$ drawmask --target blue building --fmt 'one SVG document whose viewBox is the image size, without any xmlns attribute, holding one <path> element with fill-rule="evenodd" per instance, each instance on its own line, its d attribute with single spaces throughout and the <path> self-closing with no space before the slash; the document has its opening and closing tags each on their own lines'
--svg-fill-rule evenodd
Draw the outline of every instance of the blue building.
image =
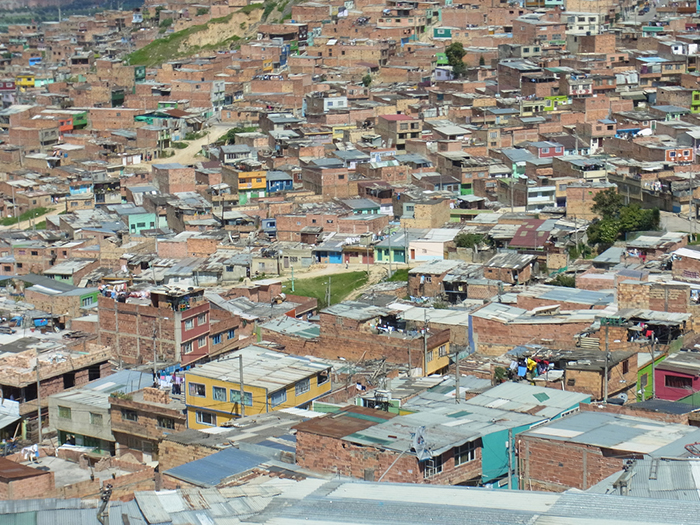
<svg viewBox="0 0 700 525">
<path fill-rule="evenodd" d="M 266 187 L 268 193 L 289 191 L 293 190 L 293 177 L 288 173 L 281 171 L 268 171 L 266 178 Z"/>
</svg>

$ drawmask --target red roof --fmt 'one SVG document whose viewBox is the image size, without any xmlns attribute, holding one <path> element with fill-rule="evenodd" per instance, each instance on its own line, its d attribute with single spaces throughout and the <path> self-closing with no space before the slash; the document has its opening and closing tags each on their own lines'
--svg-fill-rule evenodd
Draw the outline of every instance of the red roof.
<svg viewBox="0 0 700 525">
<path fill-rule="evenodd" d="M 409 116 L 404 114 L 398 114 L 394 115 L 382 115 L 378 118 L 382 118 L 389 121 L 413 120 L 415 120 L 414 117 Z"/>
<path fill-rule="evenodd" d="M 534 219 L 528 221 L 519 228 L 509 245 L 511 247 L 534 249 L 539 249 L 543 248 L 550 235 L 550 231 L 537 231 L 545 221 L 540 219 Z"/>
</svg>

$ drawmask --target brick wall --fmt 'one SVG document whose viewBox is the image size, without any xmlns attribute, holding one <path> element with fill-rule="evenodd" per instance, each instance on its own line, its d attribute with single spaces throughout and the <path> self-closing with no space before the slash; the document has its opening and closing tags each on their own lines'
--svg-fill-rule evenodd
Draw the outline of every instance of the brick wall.
<svg viewBox="0 0 700 525">
<path fill-rule="evenodd" d="M 389 482 L 446 485 L 456 485 L 481 476 L 481 448 L 476 448 L 476 459 L 456 467 L 452 450 L 443 454 L 443 472 L 426 479 L 422 467 L 415 456 L 405 454 L 391 466 L 400 454 L 394 451 L 356 445 L 338 438 L 297 431 L 296 453 L 297 465 L 314 471 L 348 476 L 375 482 L 386 472 L 383 480 Z"/>
<path fill-rule="evenodd" d="M 685 313 L 689 311 L 690 299 L 690 287 L 685 285 L 673 285 L 661 283 L 627 282 L 620 282 L 617 287 L 618 291 L 618 301 L 620 309 L 633 308 L 649 309 L 657 311 L 668 312 Z"/>
<path fill-rule="evenodd" d="M 522 489 L 556 492 L 562 492 L 570 488 L 585 490 L 609 476 L 622 469 L 624 453 L 618 451 L 614 457 L 606 457 L 598 447 L 545 439 L 531 436 L 520 435 L 517 440 L 517 448 L 519 456 Z"/>
<path fill-rule="evenodd" d="M 159 460 L 159 471 L 163 472 L 181 465 L 187 463 L 206 457 L 219 451 L 219 449 L 196 444 L 186 445 L 171 441 L 165 440 L 160 443 L 158 448 Z"/>
<path fill-rule="evenodd" d="M 597 412 L 601 412 L 613 414 L 619 414 L 636 417 L 642 417 L 653 420 L 668 423 L 689 425 L 690 414 L 672 414 L 659 412 L 652 410 L 642 410 L 633 408 L 636 405 L 614 405 L 610 404 L 606 405 L 595 403 L 588 404 L 582 402 L 579 406 L 580 411 Z"/>
<path fill-rule="evenodd" d="M 490 320 L 472 316 L 472 325 L 477 353 L 489 355 L 500 355 L 511 349 L 516 345 L 529 343 L 538 344 L 548 344 L 551 348 L 566 349 L 575 348 L 574 335 L 579 333 L 590 325 L 590 322 L 572 323 L 524 324 L 507 324 L 494 320 Z"/>
<path fill-rule="evenodd" d="M 35 499 L 39 499 L 44 497 L 52 491 L 54 487 L 54 472 L 46 472 L 41 475 L 5 482 L 0 482 L 0 500 Z"/>
</svg>

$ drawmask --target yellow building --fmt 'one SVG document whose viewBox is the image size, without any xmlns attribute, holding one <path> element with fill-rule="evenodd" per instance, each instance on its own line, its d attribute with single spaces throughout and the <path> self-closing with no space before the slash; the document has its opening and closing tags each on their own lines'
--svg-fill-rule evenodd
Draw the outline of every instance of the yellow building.
<svg viewBox="0 0 700 525">
<path fill-rule="evenodd" d="M 24 88 L 29 87 L 35 87 L 35 76 L 32 74 L 20 74 L 16 76 L 16 83 L 15 81 L 16 86 Z"/>
<path fill-rule="evenodd" d="M 241 416 L 240 371 L 239 367 L 242 355 L 243 371 L 244 408 L 246 416 L 270 412 L 286 408 L 305 407 L 315 399 L 331 391 L 330 366 L 303 358 L 279 353 L 252 344 L 225 358 L 196 367 L 185 374 L 185 387 L 188 427 L 198 429 L 220 426 L 225 422 Z"/>
</svg>

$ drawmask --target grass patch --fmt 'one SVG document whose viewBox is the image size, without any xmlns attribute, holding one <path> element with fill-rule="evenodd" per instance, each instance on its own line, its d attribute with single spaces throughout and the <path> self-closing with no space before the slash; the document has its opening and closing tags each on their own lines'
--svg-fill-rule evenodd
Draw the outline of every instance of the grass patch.
<svg viewBox="0 0 700 525">
<path fill-rule="evenodd" d="M 262 3 L 253 3 L 255 4 L 250 4 L 245 6 L 240 9 L 240 12 L 242 12 L 246 14 L 250 14 L 252 12 L 258 9 L 264 9 L 264 4 Z"/>
<path fill-rule="evenodd" d="M 395 270 L 393 274 L 387 281 L 392 282 L 407 282 L 408 280 L 408 271 L 409 271 L 406 267 L 405 269 L 401 269 Z"/>
<path fill-rule="evenodd" d="M 172 142 L 171 144 L 173 148 L 178 149 L 186 149 L 188 146 L 188 144 L 183 142 Z"/>
<path fill-rule="evenodd" d="M 28 210 L 23 213 L 17 218 L 11 217 L 0 220 L 0 224 L 4 226 L 10 226 L 19 222 L 25 221 L 45 214 L 50 211 L 48 208 L 41 207 L 30 210 Z"/>
<path fill-rule="evenodd" d="M 367 273 L 363 271 L 353 272 L 329 275 L 305 279 L 295 279 L 294 293 L 292 290 L 291 281 L 283 283 L 283 290 L 285 293 L 309 297 L 313 297 L 317 299 L 319 308 L 324 308 L 328 306 L 326 300 L 326 294 L 328 279 L 331 278 L 331 304 L 335 304 L 342 301 L 350 294 L 367 283 Z"/>
<path fill-rule="evenodd" d="M 34 229 L 38 230 L 42 230 L 46 229 L 46 220 L 44 220 L 35 224 L 35 228 L 29 228 L 26 230 L 30 230 Z"/>
<path fill-rule="evenodd" d="M 224 24 L 230 21 L 234 13 L 222 17 L 213 19 L 207 23 L 195 25 L 155 40 L 142 48 L 127 56 L 130 65 L 143 65 L 149 67 L 161 64 L 165 62 L 185 56 L 190 56 L 200 52 L 225 48 L 238 41 L 241 37 L 234 35 L 218 43 L 204 46 L 191 46 L 181 53 L 180 48 L 188 39 L 192 35 L 205 30 L 212 24 Z M 238 11 L 248 14 L 256 9 L 262 8 L 262 4 L 251 4 Z"/>
</svg>

